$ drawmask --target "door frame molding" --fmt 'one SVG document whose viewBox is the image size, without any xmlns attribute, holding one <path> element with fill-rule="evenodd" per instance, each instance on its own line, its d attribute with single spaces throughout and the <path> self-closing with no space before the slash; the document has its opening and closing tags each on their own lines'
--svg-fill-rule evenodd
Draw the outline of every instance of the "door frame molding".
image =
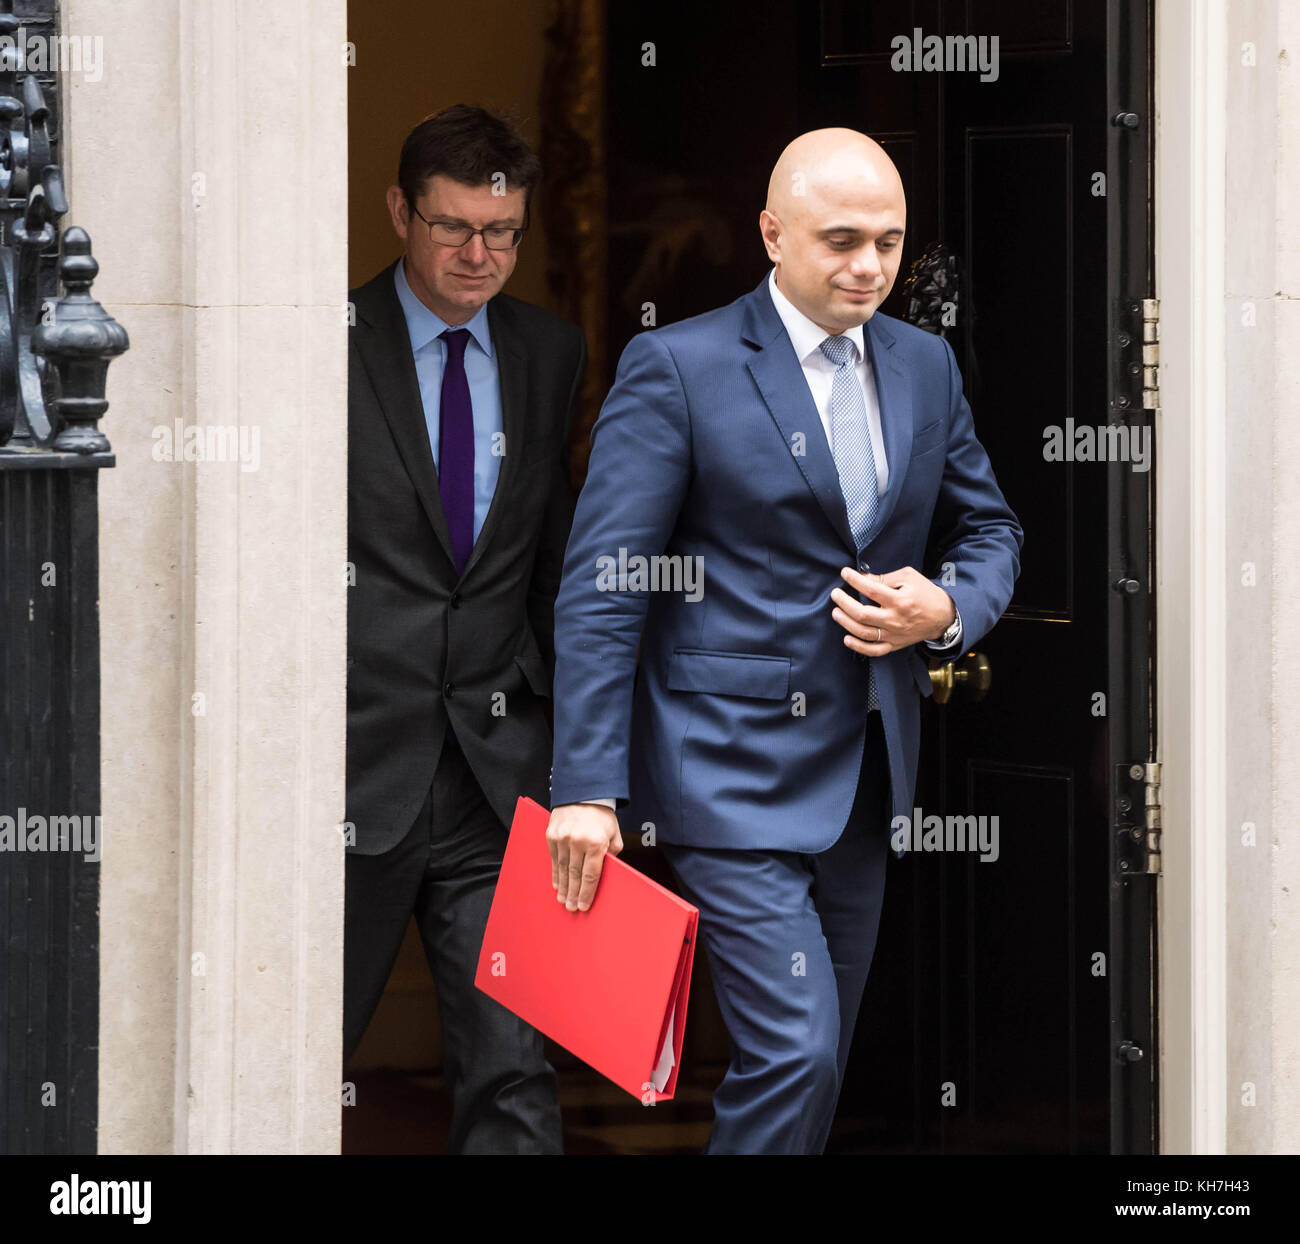
<svg viewBox="0 0 1300 1244">
<path fill-rule="evenodd" d="M 1158 579 L 1156 704 L 1165 834 L 1157 929 L 1161 1152 L 1224 1153 L 1226 1141 L 1227 1060 L 1226 782 L 1227 722 L 1226 486 L 1225 233 L 1226 78 L 1227 14 L 1225 0 L 1155 0 L 1155 249 L 1157 294 L 1160 300 L 1160 402 L 1157 423 L 1156 539 Z"/>
<path fill-rule="evenodd" d="M 1155 676 L 1151 474 L 1114 460 L 1107 466 L 1107 585 L 1096 585 L 1107 597 L 1107 682 L 1109 757 L 1109 932 L 1111 1153 L 1148 1154 L 1158 1149 L 1159 1055 L 1155 942 L 1158 876 L 1158 821 L 1148 822 L 1148 761 L 1153 759 L 1152 682 Z M 1152 153 L 1151 0 L 1110 0 L 1107 6 L 1106 98 L 1107 236 L 1107 415 L 1111 427 L 1147 430 L 1155 421 L 1147 378 L 1146 318 L 1153 280 L 1151 195 Z"/>
</svg>

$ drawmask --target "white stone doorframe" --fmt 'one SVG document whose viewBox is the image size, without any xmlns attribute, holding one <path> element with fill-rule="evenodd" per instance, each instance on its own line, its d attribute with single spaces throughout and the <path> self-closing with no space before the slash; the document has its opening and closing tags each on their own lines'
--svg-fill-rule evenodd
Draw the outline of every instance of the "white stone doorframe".
<svg viewBox="0 0 1300 1244">
<path fill-rule="evenodd" d="M 1300 465 L 1297 290 L 1300 188 L 1295 77 L 1300 14 L 1287 0 L 1155 0 L 1155 240 L 1161 345 L 1156 517 L 1158 572 L 1157 715 L 1163 787 L 1163 874 L 1159 883 L 1160 1150 L 1165 1153 L 1294 1153 L 1300 1145 L 1300 948 L 1295 907 L 1300 888 L 1296 849 L 1297 763 L 1286 743 L 1298 734 L 1296 659 L 1277 639 L 1294 632 L 1300 543 L 1300 505 L 1293 482 Z"/>
<path fill-rule="evenodd" d="M 72 220 L 90 231 L 102 272 L 94 292 L 129 331 L 132 349 L 110 370 L 106 430 L 119 461 L 100 484 L 103 844 L 98 1148 L 105 1153 L 338 1153 L 340 1130 L 346 595 L 347 0 L 185 0 L 64 0 L 63 34 L 102 41 L 102 73 L 65 75 L 62 85 Z M 164 455 L 176 424 L 199 431 L 202 460 L 171 461 Z"/>
<path fill-rule="evenodd" d="M 1159 884 L 1160 1147 L 1163 1152 L 1224 1152 L 1225 1022 L 1222 1008 L 1225 962 L 1223 811 L 1225 731 L 1223 481 L 1216 467 L 1224 458 L 1223 294 L 1224 12 L 1218 0 L 1156 1 L 1155 239 L 1157 292 L 1161 303 L 1160 421 L 1157 434 L 1158 728 L 1163 804 L 1163 872 Z"/>
</svg>

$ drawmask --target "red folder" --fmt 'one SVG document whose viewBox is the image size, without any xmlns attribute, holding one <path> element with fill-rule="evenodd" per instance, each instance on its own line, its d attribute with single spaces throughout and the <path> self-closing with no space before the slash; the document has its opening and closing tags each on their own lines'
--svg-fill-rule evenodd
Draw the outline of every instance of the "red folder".
<svg viewBox="0 0 1300 1244">
<path fill-rule="evenodd" d="M 546 834 L 550 813 L 533 800 L 519 798 L 479 958 L 475 985 L 625 1090 L 649 1104 L 673 1097 L 680 1063 L 699 910 L 616 857 L 606 856 L 594 901 L 587 912 L 570 912 L 555 899 Z"/>
</svg>

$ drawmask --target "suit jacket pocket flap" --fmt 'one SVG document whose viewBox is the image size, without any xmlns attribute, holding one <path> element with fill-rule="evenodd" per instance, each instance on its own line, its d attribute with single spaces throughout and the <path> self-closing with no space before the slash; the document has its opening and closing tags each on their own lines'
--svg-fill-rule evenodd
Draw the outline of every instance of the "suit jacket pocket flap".
<svg viewBox="0 0 1300 1244">
<path fill-rule="evenodd" d="M 551 687 L 544 663 L 539 653 L 526 652 L 515 656 L 515 662 L 523 673 L 530 688 L 537 695 L 548 698 L 551 696 Z"/>
<path fill-rule="evenodd" d="M 911 450 L 912 456 L 918 456 L 946 443 L 946 430 L 944 426 L 944 419 L 941 417 L 915 432 Z"/>
<path fill-rule="evenodd" d="M 787 695 L 790 678 L 790 657 L 678 649 L 673 652 L 669 663 L 667 685 L 670 690 L 712 693 L 766 699 L 782 699 Z"/>
</svg>

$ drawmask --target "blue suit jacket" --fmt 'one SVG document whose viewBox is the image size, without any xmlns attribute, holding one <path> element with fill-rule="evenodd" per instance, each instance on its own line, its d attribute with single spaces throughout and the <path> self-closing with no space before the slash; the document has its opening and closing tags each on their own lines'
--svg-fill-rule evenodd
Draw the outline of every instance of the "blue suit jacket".
<svg viewBox="0 0 1300 1244">
<path fill-rule="evenodd" d="M 700 847 L 821 851 L 838 839 L 854 803 L 867 723 L 868 661 L 848 649 L 831 611 L 842 565 L 868 565 L 877 574 L 921 564 L 931 531 L 942 561 L 955 565 L 955 581 L 942 583 L 961 613 L 965 649 L 979 642 L 1007 607 L 1018 572 L 1022 533 L 976 436 L 953 352 L 944 340 L 878 312 L 863 326 L 881 410 L 890 480 L 875 535 L 864 549 L 856 549 L 833 457 L 794 348 L 770 298 L 766 277 L 754 291 L 723 308 L 632 338 L 592 432 L 589 474 L 577 505 L 555 609 L 556 655 L 552 805 L 613 796 L 631 833 L 651 822 L 658 840 Z M 914 646 L 875 661 L 895 815 L 911 814 L 918 754 L 920 697 L 931 693 L 923 651 Z M 609 590 L 608 560 L 664 555 L 696 559 L 703 572 L 703 598 L 692 602 L 680 591 Z"/>
</svg>

